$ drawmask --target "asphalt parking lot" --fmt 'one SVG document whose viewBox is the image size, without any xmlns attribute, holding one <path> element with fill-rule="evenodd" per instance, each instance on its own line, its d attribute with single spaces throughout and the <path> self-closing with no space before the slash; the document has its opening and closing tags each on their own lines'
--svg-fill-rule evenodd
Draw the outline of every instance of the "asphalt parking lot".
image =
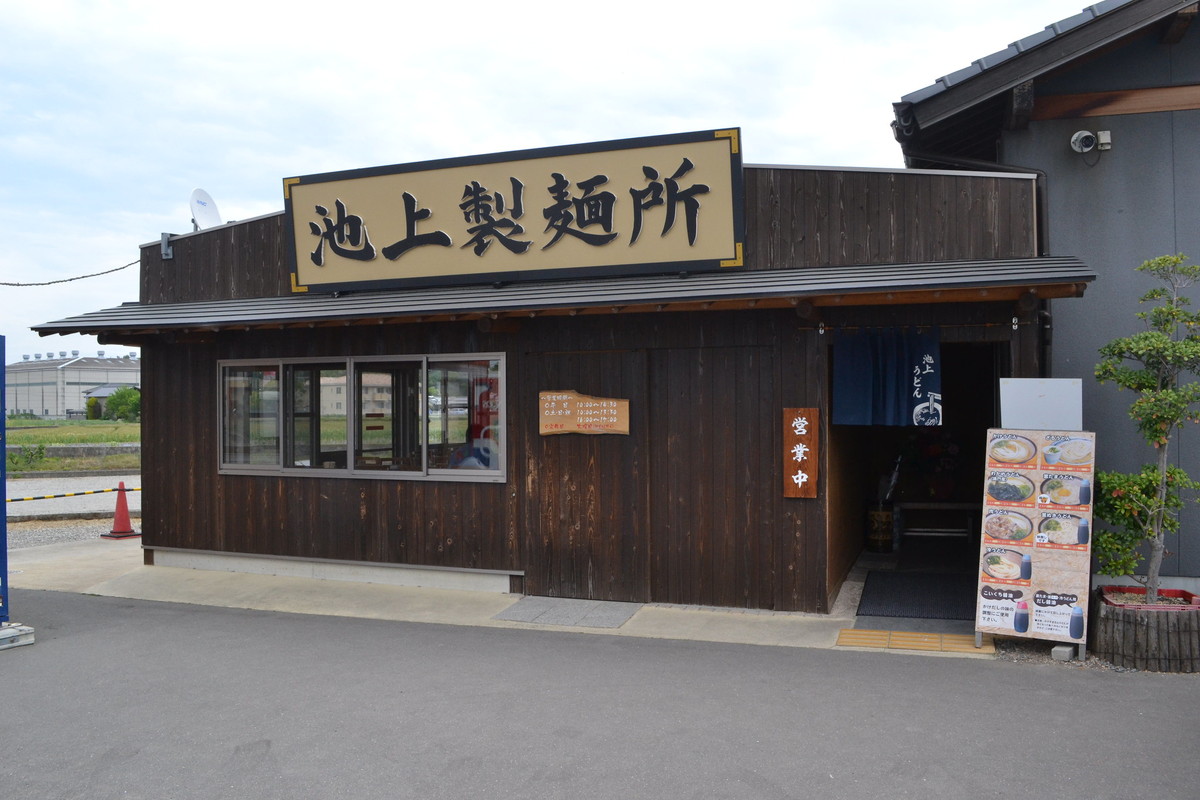
<svg viewBox="0 0 1200 800">
<path fill-rule="evenodd" d="M 1194 676 L 1117 673 L 1039 664 L 811 648 L 794 648 L 371 620 L 144 601 L 63 592 L 14 590 L 14 605 L 37 624 L 37 644 L 0 652 L 0 670 L 7 692 L 0 728 L 3 796 L 31 800 L 78 797 L 207 800 L 215 798 L 747 798 L 1009 797 L 1122 798 L 1143 794 L 1165 799 L 1194 797 L 1194 745 L 1190 733 L 1200 710 L 1200 684 Z"/>
<path fill-rule="evenodd" d="M 141 566 L 138 540 L 101 540 L 105 517 L 89 520 L 15 523 L 9 533 L 13 620 L 35 626 L 36 643 L 0 651 L 0 678 L 7 690 L 0 720 L 0 796 L 36 800 L 55 798 L 517 798 L 762 798 L 993 797 L 1122 798 L 1147 792 L 1168 800 L 1194 797 L 1192 726 L 1200 712 L 1200 677 L 1090 669 L 1079 664 L 859 650 L 833 646 L 836 627 L 854 620 L 660 607 L 642 607 L 612 628 L 566 626 L 560 608 L 534 609 L 554 617 L 551 625 L 519 615 L 518 597 Z"/>
</svg>

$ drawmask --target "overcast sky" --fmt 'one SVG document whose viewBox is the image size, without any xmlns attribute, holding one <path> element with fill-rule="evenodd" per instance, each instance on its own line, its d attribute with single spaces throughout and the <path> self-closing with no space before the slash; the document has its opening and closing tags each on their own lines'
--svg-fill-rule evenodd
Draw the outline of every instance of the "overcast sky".
<svg viewBox="0 0 1200 800">
<path fill-rule="evenodd" d="M 188 199 L 197 186 L 211 193 L 225 221 L 283 210 L 282 177 L 521 149 L 741 126 L 744 163 L 901 168 L 900 151 L 890 132 L 891 102 L 1086 7 L 1082 0 L 893 0 L 691 3 L 602 0 L 598 2 L 427 3 L 421 4 L 335 0 L 165 2 L 161 0 L 41 0 L 4 3 L 0 34 L 0 216 L 5 222 L 0 258 L 0 284 L 59 281 L 117 268 L 138 258 L 138 245 L 192 230 Z M 0 335 L 7 336 L 7 363 L 36 352 L 124 353 L 87 337 L 38 337 L 28 326 L 138 300 L 136 265 L 112 274 L 41 287 L 0 285 Z"/>
</svg>

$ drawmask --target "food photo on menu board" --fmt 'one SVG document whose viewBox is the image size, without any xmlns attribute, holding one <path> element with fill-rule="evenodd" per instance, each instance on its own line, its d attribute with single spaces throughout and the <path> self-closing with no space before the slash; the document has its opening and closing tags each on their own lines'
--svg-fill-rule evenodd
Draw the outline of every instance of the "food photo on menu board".
<svg viewBox="0 0 1200 800">
<path fill-rule="evenodd" d="M 1095 438 L 1091 432 L 1067 431 L 992 430 L 988 432 L 978 584 L 976 631 L 1070 642 L 1083 641 L 1090 579 L 1090 550 Z"/>
</svg>

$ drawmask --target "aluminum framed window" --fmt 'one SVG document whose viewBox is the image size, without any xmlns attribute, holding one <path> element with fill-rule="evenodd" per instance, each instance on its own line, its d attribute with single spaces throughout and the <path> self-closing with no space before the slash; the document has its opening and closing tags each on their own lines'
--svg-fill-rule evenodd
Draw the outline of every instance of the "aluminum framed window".
<svg viewBox="0 0 1200 800">
<path fill-rule="evenodd" d="M 220 472 L 231 474 L 281 474 L 337 477 L 500 482 L 505 481 L 505 360 L 502 353 L 376 356 L 341 359 L 294 359 L 221 361 L 218 365 L 221 392 L 220 427 Z"/>
<path fill-rule="evenodd" d="M 222 367 L 220 382 L 221 395 L 220 454 L 222 468 L 258 472 L 278 468 L 280 462 L 279 389 L 281 366 L 277 363 L 255 363 L 230 364 Z"/>
</svg>

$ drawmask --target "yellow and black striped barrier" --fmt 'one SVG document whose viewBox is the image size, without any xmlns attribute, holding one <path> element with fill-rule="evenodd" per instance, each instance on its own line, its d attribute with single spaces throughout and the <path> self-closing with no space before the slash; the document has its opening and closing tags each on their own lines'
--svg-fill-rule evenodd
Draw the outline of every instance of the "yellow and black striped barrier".
<svg viewBox="0 0 1200 800">
<path fill-rule="evenodd" d="M 141 491 L 141 487 L 133 488 L 128 488 L 123 487 L 59 494 L 14 498 L 10 498 L 6 499 L 6 503 L 62 498 L 106 493 L 117 492 L 128 492 Z"/>
</svg>

